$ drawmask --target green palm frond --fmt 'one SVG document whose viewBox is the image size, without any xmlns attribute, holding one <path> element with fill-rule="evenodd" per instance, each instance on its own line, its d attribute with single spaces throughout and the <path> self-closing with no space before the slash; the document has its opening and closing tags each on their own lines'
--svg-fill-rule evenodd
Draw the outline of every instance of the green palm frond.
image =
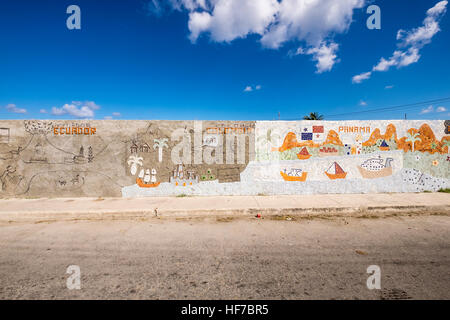
<svg viewBox="0 0 450 320">
<path fill-rule="evenodd" d="M 320 113 L 314 112 L 312 112 L 308 115 L 303 117 L 304 120 L 323 120 L 324 118 L 324 116 L 319 114 Z"/>
</svg>

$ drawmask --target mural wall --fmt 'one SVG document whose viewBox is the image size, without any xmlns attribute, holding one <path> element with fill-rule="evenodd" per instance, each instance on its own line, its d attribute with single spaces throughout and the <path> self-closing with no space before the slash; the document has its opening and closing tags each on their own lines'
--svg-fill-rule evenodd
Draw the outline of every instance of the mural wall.
<svg viewBox="0 0 450 320">
<path fill-rule="evenodd" d="M 332 193 L 408 192 L 434 191 L 450 187 L 450 121 L 299 121 L 295 122 L 253 121 L 80 121 L 12 120 L 0 122 L 0 198 L 67 197 L 108 197 L 113 196 L 134 197 L 180 195 L 255 195 Z"/>
</svg>

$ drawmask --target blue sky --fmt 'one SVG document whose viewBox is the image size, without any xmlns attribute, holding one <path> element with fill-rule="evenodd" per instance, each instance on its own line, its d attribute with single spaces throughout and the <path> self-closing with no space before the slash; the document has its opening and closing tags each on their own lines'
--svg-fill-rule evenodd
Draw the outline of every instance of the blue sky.
<svg viewBox="0 0 450 320">
<path fill-rule="evenodd" d="M 300 119 L 309 112 L 318 111 L 328 120 L 349 119 L 400 119 L 407 113 L 408 119 L 450 119 L 450 101 L 422 104 L 412 108 L 370 113 L 352 113 L 450 97 L 450 40 L 450 21 L 447 1 L 401 0 L 323 0 L 314 6 L 315 0 L 231 0 L 231 6 L 222 5 L 223 0 L 112 0 L 10 0 L 0 2 L 0 119 L 38 118 L 42 119 L 107 118 L 120 119 L 273 120 L 279 118 L 289 120 Z M 381 9 L 381 30 L 370 30 L 366 27 L 367 7 L 376 3 Z M 77 4 L 81 10 L 81 30 L 69 30 L 66 26 L 67 6 Z"/>
</svg>

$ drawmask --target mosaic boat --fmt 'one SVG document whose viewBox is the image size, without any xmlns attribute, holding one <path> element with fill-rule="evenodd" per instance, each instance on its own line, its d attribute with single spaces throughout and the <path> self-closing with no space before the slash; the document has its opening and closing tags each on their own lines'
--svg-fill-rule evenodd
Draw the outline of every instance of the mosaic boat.
<svg viewBox="0 0 450 320">
<path fill-rule="evenodd" d="M 300 169 L 290 169 L 292 170 L 288 173 L 287 174 L 286 170 L 280 172 L 281 175 L 285 181 L 292 181 L 290 182 L 297 181 L 302 181 L 300 182 L 306 181 L 307 177 L 307 172 L 305 172 Z M 300 173 L 301 171 L 301 175 Z"/>
<path fill-rule="evenodd" d="M 306 147 L 303 147 L 299 153 L 297 155 L 298 159 L 303 160 L 309 159 L 311 156 L 308 151 Z"/>
<path fill-rule="evenodd" d="M 325 173 L 329 178 L 333 180 L 338 179 L 344 179 L 346 178 L 347 172 L 344 172 L 344 171 L 337 162 L 334 162 L 325 172 Z"/>
<path fill-rule="evenodd" d="M 154 188 L 159 186 L 161 182 L 147 183 L 145 183 L 142 179 L 138 178 L 136 178 L 136 182 L 139 187 L 144 188 Z"/>
<path fill-rule="evenodd" d="M 357 167 L 359 171 L 363 178 L 371 179 L 389 176 L 393 174 L 392 163 L 394 158 L 386 158 L 385 163 L 383 163 L 383 160 L 380 155 L 378 158 L 372 158 L 367 160 Z"/>
</svg>

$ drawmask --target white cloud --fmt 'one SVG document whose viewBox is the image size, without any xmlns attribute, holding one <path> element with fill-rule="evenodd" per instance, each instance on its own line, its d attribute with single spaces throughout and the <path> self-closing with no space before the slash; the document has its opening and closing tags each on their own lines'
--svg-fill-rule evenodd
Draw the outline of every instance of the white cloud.
<svg viewBox="0 0 450 320">
<path fill-rule="evenodd" d="M 277 0 L 215 0 L 210 2 L 212 6 L 212 10 L 190 12 L 188 26 L 191 33 L 190 38 L 193 43 L 203 33 L 209 33 L 213 41 L 220 42 L 229 42 L 238 38 L 243 38 L 250 34 L 258 34 L 262 36 L 265 32 L 267 27 L 275 21 L 275 16 L 278 10 L 279 4 Z"/>
<path fill-rule="evenodd" d="M 87 101 L 83 102 L 79 101 L 72 101 L 72 105 L 73 104 L 77 106 L 86 106 L 90 109 L 92 110 L 96 110 L 100 109 L 100 106 L 99 106 L 92 101 Z"/>
<path fill-rule="evenodd" d="M 88 101 L 82 102 L 73 100 L 71 104 L 65 104 L 60 108 L 53 107 L 51 113 L 52 115 L 59 116 L 68 114 L 73 116 L 77 118 L 93 118 L 95 114 L 94 110 L 100 109 L 100 107 L 92 101 Z"/>
<path fill-rule="evenodd" d="M 377 65 L 372 68 L 372 72 L 382 72 L 387 71 L 392 67 L 400 68 L 418 62 L 421 56 L 420 53 L 420 49 L 425 45 L 431 42 L 432 37 L 440 31 L 439 24 L 439 20 L 446 11 L 446 7 L 449 1 L 445 0 L 439 2 L 433 7 L 428 10 L 422 26 L 407 31 L 400 29 L 397 33 L 396 37 L 399 42 L 398 46 L 403 49 L 395 50 L 393 54 L 389 59 L 381 58 Z M 361 81 L 353 83 L 360 83 L 363 79 Z"/>
<path fill-rule="evenodd" d="M 367 102 L 363 101 L 362 99 L 359 103 L 360 106 L 367 106 Z"/>
<path fill-rule="evenodd" d="M 291 57 L 298 55 L 306 54 L 306 50 L 302 47 L 299 47 L 295 50 L 291 50 L 288 52 L 288 56 Z"/>
<path fill-rule="evenodd" d="M 442 1 L 441 1 L 438 3 L 433 7 L 429 9 L 428 8 L 427 14 L 428 16 L 432 16 L 435 17 L 445 12 L 446 8 L 446 6 L 448 3 L 448 1 L 446 0 Z"/>
<path fill-rule="evenodd" d="M 433 107 L 433 105 L 430 105 L 430 106 L 421 110 L 420 114 L 426 114 L 434 112 L 440 113 L 448 111 L 447 110 L 447 108 L 440 106 L 436 108 Z"/>
<path fill-rule="evenodd" d="M 364 80 L 369 79 L 372 73 L 371 72 L 367 72 L 365 73 L 361 73 L 363 74 L 356 75 L 352 78 L 352 82 L 355 83 L 360 83 Z"/>
<path fill-rule="evenodd" d="M 277 48 L 287 41 L 295 40 L 304 41 L 310 46 L 317 47 L 332 34 L 343 33 L 347 32 L 352 20 L 354 10 L 363 6 L 365 2 L 364 0 L 281 0 L 275 23 L 268 28 L 261 40 L 266 47 Z"/>
<path fill-rule="evenodd" d="M 60 108 L 52 107 L 51 114 L 57 116 L 67 114 L 67 112 L 62 108 Z"/>
<path fill-rule="evenodd" d="M 313 1 L 299 0 L 283 0 L 280 6 L 278 24 L 270 28 L 265 36 L 261 41 L 270 47 L 277 47 L 281 44 L 292 39 L 305 40 L 309 45 L 318 46 L 331 32 L 340 33 L 346 32 L 351 23 L 354 9 L 362 7 L 364 1 L 356 0 L 342 0 L 338 1 L 334 0 Z"/>
<path fill-rule="evenodd" d="M 385 89 L 390 89 L 394 88 L 394 85 L 389 85 L 385 86 Z"/>
<path fill-rule="evenodd" d="M 194 13 L 190 13 L 189 18 L 188 27 L 191 33 L 189 37 L 192 42 L 196 42 L 200 34 L 209 28 L 210 28 L 211 24 L 211 20 L 212 18 L 210 14 L 206 12 L 192 12 Z"/>
<path fill-rule="evenodd" d="M 427 16 L 423 22 L 423 26 L 418 27 L 413 29 L 409 31 L 400 30 L 397 36 L 397 40 L 403 40 L 403 45 L 411 45 L 415 47 L 421 47 L 426 44 L 430 42 L 433 36 L 440 31 L 438 20 L 441 15 L 445 13 L 448 2 L 447 0 L 439 2 L 433 7 L 427 10 Z"/>
<path fill-rule="evenodd" d="M 330 43 L 328 46 L 326 43 L 322 43 L 319 47 L 315 47 L 308 49 L 306 53 L 313 56 L 313 60 L 317 62 L 316 66 L 317 70 L 316 73 L 322 73 L 326 71 L 330 71 L 336 62 L 337 55 L 335 53 L 338 49 L 338 45 L 335 43 Z"/>
<path fill-rule="evenodd" d="M 346 33 L 352 23 L 354 10 L 363 7 L 367 0 L 167 0 L 163 6 L 163 1 L 151 0 L 149 3 L 150 11 L 158 15 L 163 9 L 168 7 L 172 10 L 186 10 L 189 14 L 188 26 L 190 33 L 189 37 L 192 42 L 196 42 L 203 34 L 209 35 L 211 40 L 217 42 L 228 42 L 251 35 L 258 35 L 263 46 L 267 48 L 278 49 L 286 43 L 291 42 L 305 44 L 306 50 L 301 45 L 295 54 L 307 54 L 312 55 L 319 73 L 330 71 L 338 60 L 336 54 L 338 46 L 333 40 L 333 35 Z"/>
<path fill-rule="evenodd" d="M 207 0 L 149 0 L 145 7 L 149 14 L 160 16 L 165 13 L 173 10 L 177 10 L 179 11 L 185 8 L 192 11 L 199 8 L 207 9 Z"/>
<path fill-rule="evenodd" d="M 372 71 L 376 71 L 380 72 L 389 71 L 390 67 L 395 66 L 398 68 L 406 66 L 416 62 L 420 59 L 419 49 L 414 47 L 410 47 L 407 51 L 396 50 L 392 56 L 388 60 L 381 58 L 379 63 L 373 67 Z"/>
<path fill-rule="evenodd" d="M 111 120 L 115 117 L 120 117 L 121 115 L 122 114 L 118 112 L 114 112 L 109 116 L 105 116 L 104 119 L 107 120 Z"/>
<path fill-rule="evenodd" d="M 419 113 L 421 114 L 425 114 L 430 113 L 434 111 L 434 109 L 432 105 L 430 105 L 430 106 L 424 109 L 421 109 L 423 110 Z"/>
<path fill-rule="evenodd" d="M 436 33 L 440 31 L 439 24 L 433 19 L 425 18 L 424 25 L 409 32 L 404 32 L 399 35 L 398 40 L 403 40 L 403 45 L 419 45 L 423 46 L 425 44 L 429 43 L 431 39 Z"/>
<path fill-rule="evenodd" d="M 150 14 L 153 14 L 158 16 L 162 14 L 163 13 L 165 8 L 164 7 L 158 0 L 151 0 L 147 3 L 146 8 Z"/>
<path fill-rule="evenodd" d="M 257 85 L 254 87 L 250 86 L 246 86 L 244 90 L 244 92 L 250 92 L 254 91 L 261 90 L 262 86 L 261 85 Z"/>
<path fill-rule="evenodd" d="M 9 104 L 5 107 L 9 112 L 21 114 L 27 113 L 27 110 L 23 108 L 19 108 L 14 104 Z"/>
<path fill-rule="evenodd" d="M 40 109 L 40 113 L 44 114 L 48 112 L 47 111 L 46 109 Z"/>
<path fill-rule="evenodd" d="M 377 65 L 373 67 L 373 71 L 387 71 L 391 66 L 395 65 L 395 60 L 393 59 L 386 60 L 385 58 L 381 58 L 378 64 Z"/>
</svg>

